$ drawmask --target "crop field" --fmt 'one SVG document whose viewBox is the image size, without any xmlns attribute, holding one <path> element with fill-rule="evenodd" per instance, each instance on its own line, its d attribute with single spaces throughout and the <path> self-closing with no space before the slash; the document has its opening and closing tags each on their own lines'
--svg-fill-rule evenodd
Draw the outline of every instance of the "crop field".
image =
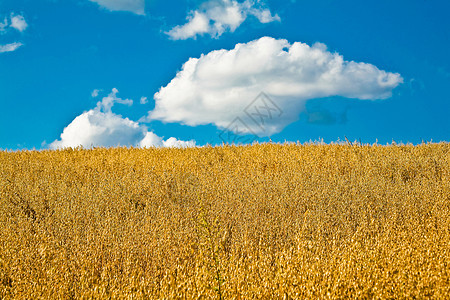
<svg viewBox="0 0 450 300">
<path fill-rule="evenodd" d="M 0 299 L 90 299 L 94 298 L 165 299 L 238 299 L 431 298 L 450 299 L 450 143 L 417 145 L 320 145 L 272 144 L 174 149 L 131 149 L 125 148 L 81 150 L 0 152 Z"/>
</svg>

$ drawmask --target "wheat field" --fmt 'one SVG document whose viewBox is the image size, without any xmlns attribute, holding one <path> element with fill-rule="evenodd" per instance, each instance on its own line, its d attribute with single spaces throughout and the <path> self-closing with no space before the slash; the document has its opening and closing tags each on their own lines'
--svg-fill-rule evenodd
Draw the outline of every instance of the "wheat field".
<svg viewBox="0 0 450 300">
<path fill-rule="evenodd" d="M 450 299 L 450 143 L 417 145 L 366 145 L 270 144 L 173 149 L 135 149 L 123 148 L 82 150 L 0 152 L 0 299 L 179 299 L 256 299 L 429 298 Z"/>
</svg>

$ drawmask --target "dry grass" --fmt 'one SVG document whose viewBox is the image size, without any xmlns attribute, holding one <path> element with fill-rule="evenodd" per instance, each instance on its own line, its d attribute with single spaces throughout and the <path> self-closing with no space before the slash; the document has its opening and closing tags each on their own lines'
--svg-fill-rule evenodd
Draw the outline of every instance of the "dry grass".
<svg viewBox="0 0 450 300">
<path fill-rule="evenodd" d="M 450 143 L 413 146 L 289 145 L 258 145 L 242 147 L 212 147 L 188 149 L 109 149 L 0 153 L 0 299 L 77 298 L 262 298 L 450 298 Z"/>
</svg>

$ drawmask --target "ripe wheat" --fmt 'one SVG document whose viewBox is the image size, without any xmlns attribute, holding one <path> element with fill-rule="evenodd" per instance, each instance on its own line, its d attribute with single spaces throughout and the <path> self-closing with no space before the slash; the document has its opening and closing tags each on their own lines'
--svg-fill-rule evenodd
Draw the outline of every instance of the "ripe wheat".
<svg viewBox="0 0 450 300">
<path fill-rule="evenodd" d="M 285 145 L 269 144 L 237 147 L 231 146 L 182 149 L 129 149 L 125 148 L 84 150 L 0 152 L 0 299 L 81 298 L 221 298 L 225 299 L 272 298 L 450 298 L 450 144 L 443 143 L 414 146 L 344 145 Z"/>
</svg>

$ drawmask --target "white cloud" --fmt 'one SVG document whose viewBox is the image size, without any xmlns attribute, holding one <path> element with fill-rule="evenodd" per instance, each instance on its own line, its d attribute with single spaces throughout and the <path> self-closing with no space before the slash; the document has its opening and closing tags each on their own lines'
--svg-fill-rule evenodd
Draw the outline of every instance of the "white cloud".
<svg viewBox="0 0 450 300">
<path fill-rule="evenodd" d="M 269 23 L 275 21 L 281 21 L 280 17 L 276 14 L 277 15 L 273 16 L 269 9 L 260 9 L 252 7 L 249 11 L 250 14 L 255 16 L 260 22 L 264 24 Z"/>
<path fill-rule="evenodd" d="M 139 143 L 139 145 L 141 148 L 152 147 L 159 147 L 163 146 L 163 139 L 152 132 L 147 132 L 144 137 Z"/>
<path fill-rule="evenodd" d="M 312 46 L 298 42 L 291 44 L 287 40 L 265 37 L 245 44 L 237 44 L 234 49 L 213 51 L 198 58 L 191 58 L 184 64 L 182 69 L 171 82 L 154 95 L 155 109 L 149 113 L 148 119 L 180 123 L 192 126 L 213 124 L 222 129 L 227 127 L 238 117 L 240 122 L 247 126 L 239 126 L 242 132 L 252 132 L 262 136 L 268 136 L 281 131 L 289 124 L 297 120 L 304 107 L 305 102 L 309 99 L 336 96 L 359 99 L 384 99 L 390 97 L 393 89 L 404 81 L 399 74 L 384 71 L 371 64 L 345 61 L 341 55 L 329 52 L 324 44 L 316 44 Z M 265 101 L 274 108 L 270 111 L 260 102 L 251 103 L 261 92 L 265 92 L 271 100 Z M 267 116 L 262 119 L 262 113 Z"/>
<path fill-rule="evenodd" d="M 196 145 L 194 141 L 185 142 L 172 138 L 165 140 L 152 132 L 148 132 L 147 127 L 122 116 L 113 113 L 111 109 L 115 103 L 131 105 L 133 100 L 127 99 L 122 99 L 117 97 L 118 89 L 113 89 L 111 93 L 100 101 L 95 108 L 83 113 L 75 118 L 63 131 L 59 139 L 50 144 L 50 148 L 55 149 L 81 146 L 86 148 L 97 147 L 131 146 L 146 147 L 191 147 Z"/>
<path fill-rule="evenodd" d="M 140 104 L 147 104 L 148 102 L 148 98 L 146 97 L 141 97 L 140 102 Z"/>
<path fill-rule="evenodd" d="M 94 89 L 91 94 L 91 97 L 95 98 L 98 97 L 100 90 L 98 89 Z"/>
<path fill-rule="evenodd" d="M 123 11 L 130 12 L 134 13 L 138 15 L 145 15 L 145 0 L 89 0 L 89 1 L 97 3 L 97 4 L 106 9 L 112 11 Z"/>
<path fill-rule="evenodd" d="M 182 148 L 193 147 L 196 145 L 195 141 L 191 140 L 192 141 L 181 141 L 173 137 L 170 138 L 162 142 L 164 147 L 174 148 Z"/>
<path fill-rule="evenodd" d="M 191 140 L 192 141 L 181 141 L 173 137 L 170 138 L 166 140 L 158 136 L 152 132 L 147 132 L 144 138 L 140 141 L 139 145 L 141 148 L 156 147 L 180 148 L 195 147 L 196 145 L 195 141 Z"/>
<path fill-rule="evenodd" d="M 262 7 L 260 3 L 253 0 L 247 0 L 243 2 L 239 2 L 235 0 L 211 0 L 202 4 L 200 8 L 195 11 L 191 11 L 187 19 L 187 24 L 176 26 L 166 33 L 174 40 L 184 40 L 190 38 L 194 38 L 198 35 L 208 34 L 216 38 L 220 36 L 227 31 L 234 32 L 246 19 L 249 15 L 253 15 L 262 23 L 268 23 L 274 21 L 281 21 L 278 15 L 273 16 L 269 9 Z"/>
<path fill-rule="evenodd" d="M 0 33 L 4 33 L 9 25 L 8 20 L 7 18 L 3 18 L 5 19 L 1 22 L 0 23 Z"/>
<path fill-rule="evenodd" d="M 8 18 L 5 17 L 3 21 L 0 22 L 0 31 L 1 33 L 5 33 L 9 28 L 12 28 L 20 32 L 24 32 L 27 29 L 28 25 L 25 19 L 22 15 L 15 15 L 14 13 L 10 13 L 10 17 L 8 22 Z"/>
<path fill-rule="evenodd" d="M 11 23 L 10 27 L 11 27 L 21 32 L 25 31 L 28 26 L 27 22 L 26 22 L 24 17 L 20 15 L 17 15 L 11 14 Z"/>
<path fill-rule="evenodd" d="M 4 34 L 10 31 L 10 27 L 16 30 L 21 32 L 25 31 L 28 26 L 27 22 L 26 22 L 24 17 L 20 15 L 14 15 L 14 13 L 11 13 L 9 22 L 6 16 L 3 21 L 0 21 L 0 34 Z M 24 44 L 20 42 L 14 42 L 8 44 L 0 45 L 0 53 L 11 52 L 15 51 L 20 48 Z"/>
<path fill-rule="evenodd" d="M 202 34 L 207 33 L 211 30 L 210 26 L 210 22 L 208 18 L 204 14 L 197 12 L 193 12 L 192 16 L 189 17 L 189 22 L 182 26 L 177 26 L 172 29 L 167 33 L 172 39 L 177 40 L 182 40 L 194 37 L 198 34 Z"/>
<path fill-rule="evenodd" d="M 144 129 L 140 127 L 138 123 L 132 121 L 127 118 L 123 118 L 110 112 L 103 113 L 95 108 L 77 117 L 66 127 L 61 135 L 61 139 L 54 142 L 50 145 L 52 149 L 61 148 L 82 146 L 87 148 L 103 146 L 106 147 L 136 145 L 137 142 L 145 136 Z"/>
<path fill-rule="evenodd" d="M 0 53 L 8 52 L 12 52 L 16 50 L 22 46 L 23 46 L 23 44 L 19 42 L 15 42 L 13 43 L 2 45 L 0 45 Z"/>
<path fill-rule="evenodd" d="M 133 104 L 133 100 L 129 99 L 122 99 L 116 96 L 119 91 L 115 88 L 113 88 L 111 93 L 107 96 L 102 99 L 102 101 L 98 102 L 97 105 L 97 110 L 107 112 L 111 112 L 111 109 L 114 104 L 117 103 L 131 106 Z"/>
</svg>

